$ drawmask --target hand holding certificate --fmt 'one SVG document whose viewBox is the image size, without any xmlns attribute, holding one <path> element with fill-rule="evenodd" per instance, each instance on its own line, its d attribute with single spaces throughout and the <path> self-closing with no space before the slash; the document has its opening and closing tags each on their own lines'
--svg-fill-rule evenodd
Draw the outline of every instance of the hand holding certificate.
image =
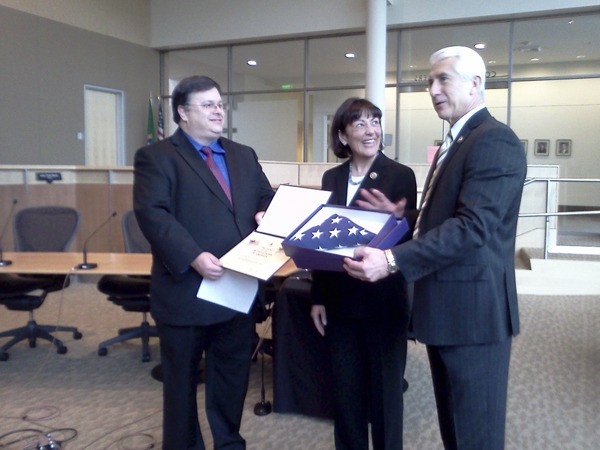
<svg viewBox="0 0 600 450">
<path fill-rule="evenodd" d="M 283 250 L 281 243 L 291 232 L 320 206 L 326 203 L 332 192 L 287 185 L 280 185 L 258 228 L 235 247 L 220 259 L 225 268 L 264 280 L 267 280 L 290 259 Z"/>
<path fill-rule="evenodd" d="M 286 185 L 280 185 L 258 228 L 220 259 L 221 263 L 227 269 L 221 278 L 213 281 L 204 278 L 196 297 L 245 313 L 250 310 L 258 288 L 258 279 L 266 281 L 291 259 L 284 252 L 281 243 L 299 224 L 317 208 L 328 201 L 331 192 Z"/>
</svg>

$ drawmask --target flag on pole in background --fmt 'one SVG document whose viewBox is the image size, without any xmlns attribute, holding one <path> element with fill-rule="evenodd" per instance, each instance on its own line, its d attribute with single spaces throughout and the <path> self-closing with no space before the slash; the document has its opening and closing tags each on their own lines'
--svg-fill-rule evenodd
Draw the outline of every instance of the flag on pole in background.
<svg viewBox="0 0 600 450">
<path fill-rule="evenodd" d="M 148 119 L 147 126 L 147 140 L 146 144 L 148 145 L 154 143 L 156 140 L 156 135 L 153 116 L 152 103 L 151 99 L 149 99 Z"/>
<path fill-rule="evenodd" d="M 165 136 L 164 135 L 164 118 L 162 106 L 162 103 L 159 98 L 158 115 L 157 132 L 157 136 L 158 140 L 163 140 Z"/>
</svg>

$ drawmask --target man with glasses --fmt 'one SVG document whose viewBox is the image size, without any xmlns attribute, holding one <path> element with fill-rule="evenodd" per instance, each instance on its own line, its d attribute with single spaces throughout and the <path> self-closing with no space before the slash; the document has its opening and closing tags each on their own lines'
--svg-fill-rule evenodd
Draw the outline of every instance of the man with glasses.
<svg viewBox="0 0 600 450">
<path fill-rule="evenodd" d="M 246 443 L 239 433 L 244 401 L 247 389 L 255 324 L 252 317 L 198 298 L 196 294 L 203 279 L 217 280 L 225 273 L 219 258 L 255 229 L 274 193 L 253 149 L 221 137 L 224 121 L 224 109 L 219 84 L 205 76 L 192 76 L 181 81 L 172 92 L 172 108 L 174 120 L 180 127 L 167 139 L 142 148 L 136 152 L 134 164 L 134 209 L 141 229 L 152 246 L 153 260 L 151 282 L 151 312 L 159 331 L 163 380 L 163 449 L 205 449 L 199 425 L 196 400 L 198 366 L 204 351 L 205 357 L 205 407 L 214 442 L 214 448 L 243 449 Z"/>
</svg>

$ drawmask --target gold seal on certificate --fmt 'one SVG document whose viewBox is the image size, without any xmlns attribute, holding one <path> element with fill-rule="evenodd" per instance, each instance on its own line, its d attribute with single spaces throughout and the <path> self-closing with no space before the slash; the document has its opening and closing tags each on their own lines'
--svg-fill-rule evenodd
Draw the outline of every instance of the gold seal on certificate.
<svg viewBox="0 0 600 450">
<path fill-rule="evenodd" d="M 234 248 L 221 258 L 221 261 L 226 268 L 232 270 L 263 280 L 267 280 L 282 266 L 287 262 L 289 258 L 285 253 L 281 245 L 283 238 L 261 233 L 254 231 Z"/>
</svg>

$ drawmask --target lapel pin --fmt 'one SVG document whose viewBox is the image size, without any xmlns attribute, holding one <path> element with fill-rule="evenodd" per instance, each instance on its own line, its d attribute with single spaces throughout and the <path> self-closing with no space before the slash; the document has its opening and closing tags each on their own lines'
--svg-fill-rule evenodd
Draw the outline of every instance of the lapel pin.
<svg viewBox="0 0 600 450">
<path fill-rule="evenodd" d="M 369 175 L 369 177 L 373 180 L 374 180 L 378 177 L 378 173 L 376 172 L 371 172 Z"/>
<path fill-rule="evenodd" d="M 461 143 L 464 139 L 463 135 L 462 137 L 461 135 L 457 140 L 458 143 Z"/>
</svg>

